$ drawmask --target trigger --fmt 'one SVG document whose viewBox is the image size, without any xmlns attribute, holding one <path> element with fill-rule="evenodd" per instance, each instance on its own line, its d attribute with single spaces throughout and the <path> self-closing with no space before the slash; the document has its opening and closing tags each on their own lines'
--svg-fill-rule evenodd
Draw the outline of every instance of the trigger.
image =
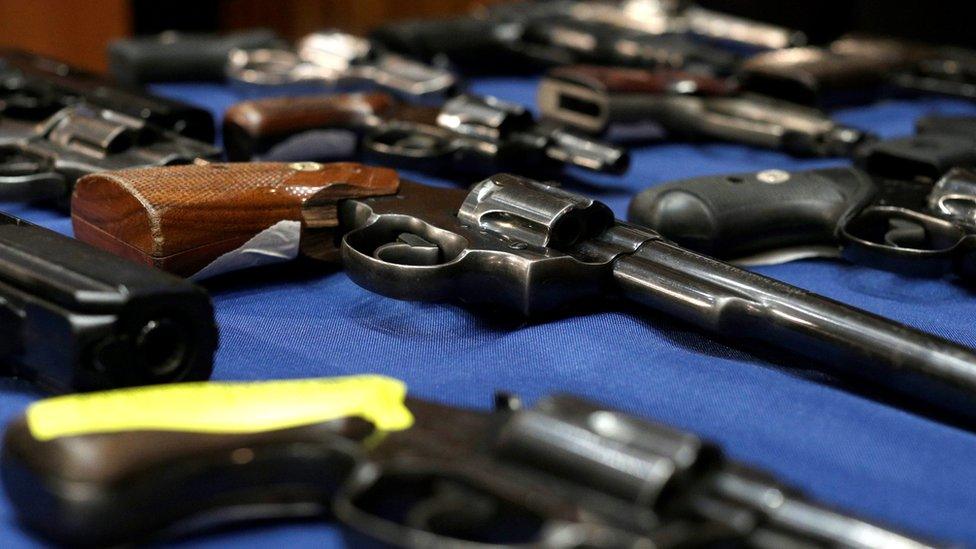
<svg viewBox="0 0 976 549">
<path fill-rule="evenodd" d="M 480 493 L 449 482 L 438 482 L 434 487 L 434 495 L 413 507 L 407 517 L 407 525 L 444 535 L 454 536 L 471 534 L 490 524 L 497 511 L 494 501 Z"/>
<path fill-rule="evenodd" d="M 381 246 L 374 251 L 374 257 L 385 262 L 401 265 L 426 266 L 436 265 L 441 263 L 442 254 L 440 249 L 437 245 L 426 240 L 421 237 L 411 233 L 401 233 L 396 241 Z"/>
<path fill-rule="evenodd" d="M 904 248 L 923 249 L 928 241 L 926 228 L 923 225 L 903 219 L 889 218 L 889 229 L 885 234 L 884 240 L 886 244 L 893 247 Z"/>
</svg>

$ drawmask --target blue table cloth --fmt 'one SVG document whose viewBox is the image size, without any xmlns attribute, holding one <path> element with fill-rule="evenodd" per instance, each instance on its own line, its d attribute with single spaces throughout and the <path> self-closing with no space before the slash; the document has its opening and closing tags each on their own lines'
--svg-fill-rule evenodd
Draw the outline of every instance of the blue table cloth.
<svg viewBox="0 0 976 549">
<path fill-rule="evenodd" d="M 395 301 L 360 289 L 339 270 L 308 272 L 283 267 L 209 284 L 222 336 L 213 378 L 220 380 L 254 380 L 380 373 L 406 380 L 414 395 L 460 406 L 487 407 L 496 388 L 517 391 L 529 402 L 556 390 L 580 394 L 622 409 L 689 429 L 720 443 L 732 457 L 769 470 L 823 501 L 931 538 L 976 546 L 976 435 L 847 391 L 824 375 L 796 369 L 786 360 L 773 363 L 713 341 L 703 334 L 659 315 L 639 315 L 638 309 L 610 304 L 609 309 L 537 322 L 485 318 L 453 304 L 429 304 Z M 976 345 L 976 295 L 949 280 L 919 280 L 832 260 L 809 260 L 757 269 L 764 274 L 965 344 Z M 791 170 L 843 164 L 845 160 L 802 160 L 733 144 L 654 144 L 635 149 L 631 171 L 622 177 L 574 173 L 587 184 L 570 188 L 605 201 L 622 217 L 631 196 L 646 187 L 679 178 L 776 167 Z M 236 546 L 325 547 L 349 544 L 342 527 L 313 521 L 267 524 L 225 530 L 178 541 L 183 546 Z M 889 101 L 836 113 L 838 120 L 888 136 L 910 135 L 915 118 L 928 113 L 976 113 L 976 106 L 959 101 L 931 99 Z M 240 97 L 219 85 L 157 85 L 157 92 L 207 107 L 217 116 Z M 472 91 L 526 104 L 533 103 L 536 80 L 507 78 L 475 80 Z M 21 380 L 1 379 L 0 418 L 5 423 L 40 395 Z M 0 498 L 0 547 L 30 547 L 41 543 L 18 525 L 9 504 Z M 15 204 L 0 204 L 0 209 L 70 235 L 70 219 L 58 213 Z M 409 178 L 445 186 L 448 182 L 408 173 Z"/>
</svg>

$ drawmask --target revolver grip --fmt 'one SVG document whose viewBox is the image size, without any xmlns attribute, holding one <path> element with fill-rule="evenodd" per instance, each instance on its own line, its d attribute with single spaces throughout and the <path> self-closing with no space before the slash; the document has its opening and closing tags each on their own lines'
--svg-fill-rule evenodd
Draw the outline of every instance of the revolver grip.
<svg viewBox="0 0 976 549">
<path fill-rule="evenodd" d="M 857 169 L 837 168 L 794 173 L 777 170 L 767 170 L 759 173 L 704 177 L 675 182 L 651 188 L 638 195 L 629 206 L 629 219 L 658 231 L 665 237 L 696 251 L 720 258 L 735 258 L 788 247 L 837 244 L 838 228 L 876 194 L 876 185 L 870 177 Z"/>
<path fill-rule="evenodd" d="M 873 97 L 889 71 L 895 67 L 893 60 L 841 54 L 833 51 L 811 47 L 776 50 L 757 54 L 743 63 L 738 74 L 743 89 L 757 93 L 787 100 L 806 105 L 830 107 L 842 104 L 856 104 Z"/>
<path fill-rule="evenodd" d="M 305 163 L 204 164 L 134 169 L 91 175 L 79 180 L 72 199 L 72 222 L 77 238 L 126 258 L 186 276 L 197 272 L 225 253 L 235 250 L 263 231 L 283 221 L 300 222 L 302 252 L 313 255 L 335 246 L 330 238 L 308 239 L 308 229 L 327 233 L 337 225 L 336 204 L 340 199 L 396 192 L 399 181 L 395 171 L 352 163 L 321 164 Z"/>
<path fill-rule="evenodd" d="M 140 86 L 152 82 L 185 81 L 224 81 L 229 51 L 238 48 L 253 49 L 280 46 L 282 42 L 273 31 L 266 29 L 255 29 L 223 36 L 203 34 L 184 34 L 169 32 L 154 36 L 120 39 L 109 44 L 108 51 L 110 72 L 117 81 L 127 86 Z"/>
<path fill-rule="evenodd" d="M 409 428 L 414 418 L 404 404 L 405 386 L 397 380 L 375 376 L 244 383 L 188 383 L 47 399 L 34 404 L 6 429 L 0 473 L 16 511 L 26 525 L 56 542 L 100 546 L 139 541 L 186 520 L 208 515 L 227 520 L 254 518 L 255 511 L 270 518 L 319 514 L 328 509 L 330 499 L 362 456 L 360 444 L 367 436 Z"/>
<path fill-rule="evenodd" d="M 360 129 L 368 123 L 367 119 L 385 112 L 395 104 L 396 100 L 386 93 L 356 93 L 350 94 L 270 98 L 237 103 L 226 111 L 223 125 L 225 146 L 228 158 L 233 161 L 244 161 L 263 153 L 290 136 L 307 131 L 332 128 L 345 129 Z"/>
<path fill-rule="evenodd" d="M 653 70 L 589 65 L 577 65 L 555 68 L 549 71 L 539 85 L 537 96 L 539 108 L 545 118 L 591 133 L 605 132 L 611 124 L 620 122 L 629 123 L 651 119 L 662 109 L 663 98 L 670 95 L 728 96 L 736 92 L 736 86 L 731 80 L 680 71 L 664 69 Z"/>
</svg>

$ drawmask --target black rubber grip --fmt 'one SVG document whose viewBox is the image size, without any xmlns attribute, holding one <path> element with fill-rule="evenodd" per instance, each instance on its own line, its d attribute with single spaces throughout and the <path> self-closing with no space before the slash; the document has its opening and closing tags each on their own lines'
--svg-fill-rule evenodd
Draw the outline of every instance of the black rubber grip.
<svg viewBox="0 0 976 549">
<path fill-rule="evenodd" d="M 225 69 L 229 52 L 236 48 L 249 49 L 283 47 L 284 43 L 272 30 L 256 29 L 227 35 L 165 33 L 158 35 L 118 40 L 110 44 L 108 50 L 110 70 L 114 78 L 125 85 L 138 86 L 153 82 L 186 81 L 222 81 L 225 77 Z"/>
<path fill-rule="evenodd" d="M 513 70 L 524 71 L 526 62 L 519 54 L 513 51 L 495 32 L 497 22 L 464 16 L 459 17 L 428 20 L 411 20 L 393 23 L 379 27 L 370 34 L 371 38 L 387 50 L 429 62 L 434 62 L 445 59 L 462 72 L 477 74 L 495 74 L 509 72 Z"/>
<path fill-rule="evenodd" d="M 758 253 L 799 246 L 836 244 L 839 227 L 852 215 L 866 205 L 877 192 L 877 185 L 865 172 L 851 168 L 834 168 L 791 173 L 780 170 L 768 170 L 756 173 L 704 177 L 675 182 L 651 188 L 637 195 L 629 206 L 629 219 L 658 231 L 664 236 L 690 249 L 721 258 L 738 258 Z"/>
</svg>

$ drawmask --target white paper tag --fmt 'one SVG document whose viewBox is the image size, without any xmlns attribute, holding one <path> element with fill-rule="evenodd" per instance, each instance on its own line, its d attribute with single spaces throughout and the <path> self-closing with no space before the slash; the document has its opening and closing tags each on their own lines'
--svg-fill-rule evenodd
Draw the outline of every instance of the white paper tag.
<svg viewBox="0 0 976 549">
<path fill-rule="evenodd" d="M 801 246 L 763 252 L 750 256 L 728 260 L 731 264 L 744 267 L 763 266 L 781 264 L 803 259 L 818 258 L 836 258 L 841 257 L 840 247 L 835 246 Z"/>
<path fill-rule="evenodd" d="M 240 247 L 219 257 L 195 274 L 190 277 L 191 280 L 201 280 L 230 272 L 270 264 L 294 260 L 299 254 L 301 231 L 301 222 L 293 220 L 283 220 L 262 231 L 246 242 Z"/>
</svg>

